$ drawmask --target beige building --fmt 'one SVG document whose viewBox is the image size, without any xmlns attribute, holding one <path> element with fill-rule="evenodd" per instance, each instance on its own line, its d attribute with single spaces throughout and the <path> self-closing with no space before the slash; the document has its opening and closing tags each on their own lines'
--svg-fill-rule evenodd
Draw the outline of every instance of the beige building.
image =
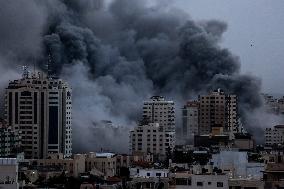
<svg viewBox="0 0 284 189">
<path fill-rule="evenodd" d="M 58 166 L 62 168 L 62 170 L 66 171 L 67 174 L 71 176 L 78 177 L 81 173 L 90 172 L 94 169 L 95 169 L 94 173 L 100 173 L 101 176 L 111 177 L 116 175 L 116 155 L 111 153 L 97 153 L 91 152 L 87 154 L 76 154 L 71 158 L 64 158 L 63 154 L 49 154 L 47 159 L 31 159 L 30 162 L 32 165 L 43 166 Z"/>
<path fill-rule="evenodd" d="M 47 158 L 48 159 L 31 159 L 29 160 L 32 166 L 33 165 L 41 167 L 46 166 L 46 167 L 51 166 L 57 166 L 59 167 L 66 172 L 67 175 L 76 177 L 79 176 L 80 173 L 84 173 L 85 171 L 85 155 L 83 154 L 76 154 L 72 157 L 74 158 L 64 158 L 63 154 L 49 154 Z"/>
<path fill-rule="evenodd" d="M 207 95 L 200 95 L 199 98 L 200 107 L 199 112 L 199 135 L 206 134 L 212 133 L 211 132 L 212 127 L 217 125 L 223 127 L 224 132 L 228 132 L 233 133 L 237 132 L 237 127 L 238 123 L 237 118 L 237 96 L 235 95 L 228 95 L 224 93 L 221 89 L 216 90 L 218 91 L 214 91 Z"/>
<path fill-rule="evenodd" d="M 132 153 L 137 152 L 141 152 L 150 153 L 148 152 L 158 155 L 166 155 L 168 149 L 173 149 L 175 145 L 175 132 L 165 131 L 163 130 L 159 124 L 160 123 L 144 123 L 146 124 L 141 124 L 135 128 L 133 129 L 135 130 L 130 131 L 130 150 Z"/>
<path fill-rule="evenodd" d="M 183 135 L 186 140 L 192 140 L 194 139 L 194 135 L 198 135 L 199 133 L 199 127 L 198 129 L 199 123 L 199 102 L 197 101 L 188 101 L 186 105 L 183 107 L 182 112 L 183 130 Z"/>
<path fill-rule="evenodd" d="M 154 123 L 159 123 L 159 124 L 161 128 L 162 129 L 166 131 L 175 131 L 175 105 L 173 101 L 167 101 L 163 98 L 165 97 L 157 96 L 153 96 L 149 101 L 145 101 L 143 105 L 143 118 L 148 120 L 149 122 Z"/>
<path fill-rule="evenodd" d="M 277 125 L 272 128 L 266 128 L 265 131 L 265 145 L 269 146 L 281 144 L 283 145 L 284 143 L 284 125 Z"/>
<path fill-rule="evenodd" d="M 22 79 L 11 81 L 6 89 L 5 102 L 5 115 L 7 124 L 12 126 L 13 130 L 22 132 L 22 146 L 23 146 L 26 158 L 46 158 L 48 153 L 63 153 L 66 157 L 71 156 L 72 152 L 72 131 L 71 127 L 72 117 L 72 108 L 71 89 L 66 82 L 60 79 L 45 76 L 40 73 L 31 75 L 26 71 L 25 71 Z"/>
<path fill-rule="evenodd" d="M 104 174 L 105 177 L 112 177 L 116 175 L 117 169 L 116 171 L 117 166 L 116 164 L 117 162 L 116 155 L 112 153 L 94 153 L 92 152 L 86 155 L 86 172 L 92 171 L 94 169 Z"/>
</svg>

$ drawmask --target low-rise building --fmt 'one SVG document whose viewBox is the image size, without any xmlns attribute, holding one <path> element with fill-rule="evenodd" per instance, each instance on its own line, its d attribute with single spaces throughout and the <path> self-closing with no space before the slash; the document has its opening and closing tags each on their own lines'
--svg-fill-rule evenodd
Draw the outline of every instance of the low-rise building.
<svg viewBox="0 0 284 189">
<path fill-rule="evenodd" d="M 228 181 L 228 176 L 224 174 L 193 174 L 186 172 L 179 172 L 173 174 L 173 178 L 174 180 L 173 184 L 173 188 L 178 189 L 227 189 L 229 188 Z"/>
<path fill-rule="evenodd" d="M 29 160 L 34 170 L 39 170 L 37 169 L 45 170 L 43 169 L 49 170 L 48 166 L 49 167 L 51 168 L 56 166 L 59 170 L 65 171 L 67 175 L 76 177 L 79 176 L 80 173 L 84 173 L 85 171 L 85 163 L 86 159 L 84 154 L 76 154 L 71 158 L 64 158 L 63 154 L 59 153 L 61 154 L 49 154 L 47 159 L 33 159 Z"/>
<path fill-rule="evenodd" d="M 250 134 L 236 133 L 235 136 L 235 138 L 233 142 L 233 147 L 237 148 L 241 150 L 250 150 L 254 149 L 255 145 L 255 141 L 253 140 L 251 135 Z"/>
<path fill-rule="evenodd" d="M 86 164 L 86 172 L 92 171 L 92 169 L 95 169 L 101 172 L 107 177 L 111 177 L 115 176 L 117 171 L 116 170 L 117 166 L 116 164 L 117 162 L 116 155 L 112 153 L 97 153 L 91 152 L 86 155 L 85 166 Z"/>
<path fill-rule="evenodd" d="M 284 188 L 284 163 L 282 162 L 278 162 L 276 163 L 268 163 L 264 172 L 263 171 L 264 189 Z"/>
<path fill-rule="evenodd" d="M 169 170 L 167 169 L 142 169 L 138 167 L 134 167 L 136 168 L 130 168 L 130 177 L 132 178 L 136 177 L 149 178 L 167 178 L 169 174 Z"/>
<path fill-rule="evenodd" d="M 262 180 L 248 179 L 229 179 L 229 188 L 232 189 L 264 189 L 264 182 Z"/>
<path fill-rule="evenodd" d="M 18 179 L 18 164 L 16 158 L 0 158 L 0 188 L 7 189 L 17 189 L 19 188 Z"/>
</svg>

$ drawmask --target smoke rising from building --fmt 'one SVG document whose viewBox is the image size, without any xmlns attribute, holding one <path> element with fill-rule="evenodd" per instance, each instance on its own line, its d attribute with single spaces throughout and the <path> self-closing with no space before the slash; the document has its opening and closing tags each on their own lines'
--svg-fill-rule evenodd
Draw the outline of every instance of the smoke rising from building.
<svg viewBox="0 0 284 189">
<path fill-rule="evenodd" d="M 250 75 L 240 74 L 240 64 L 239 59 L 226 49 L 222 48 L 219 44 L 227 27 L 225 23 L 216 20 L 197 22 L 192 20 L 189 15 L 173 7 L 158 1 L 152 6 L 140 0 L 115 0 L 108 4 L 97 3 L 97 0 L 31 0 L 27 2 L 23 0 L 0 1 L 0 22 L 1 32 L 0 57 L 7 60 L 9 64 L 0 63 L 4 70 L 11 70 L 24 63 L 32 65 L 34 61 L 38 62 L 38 66 L 44 71 L 47 54 L 51 54 L 53 60 L 52 71 L 70 82 L 73 88 L 73 131 L 75 151 L 86 150 L 96 150 L 100 147 L 96 143 L 104 142 L 102 138 L 91 135 L 93 127 L 105 127 L 100 122 L 104 120 L 110 120 L 116 125 L 124 125 L 123 132 L 109 132 L 105 137 L 104 141 L 121 141 L 121 145 L 111 146 L 117 151 L 120 147 L 128 145 L 128 132 L 125 131 L 125 127 L 131 128 L 140 117 L 141 113 L 142 101 L 154 94 L 164 95 L 169 99 L 177 101 L 177 110 L 188 99 L 193 97 L 197 94 L 221 87 L 229 93 L 235 93 L 239 96 L 241 111 L 246 123 L 251 123 L 247 113 L 260 107 L 262 103 L 260 96 L 260 80 Z M 1 80 L 14 79 L 13 75 L 1 75 Z M 6 86 L 1 82 L 2 87 Z"/>
</svg>

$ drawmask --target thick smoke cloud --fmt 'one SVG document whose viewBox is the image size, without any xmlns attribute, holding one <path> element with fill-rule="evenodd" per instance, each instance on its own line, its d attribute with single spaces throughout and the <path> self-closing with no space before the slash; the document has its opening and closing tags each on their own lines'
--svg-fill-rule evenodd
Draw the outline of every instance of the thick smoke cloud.
<svg viewBox="0 0 284 189">
<path fill-rule="evenodd" d="M 116 151 L 127 151 L 128 141 L 128 129 L 134 126 L 136 121 L 140 119 L 142 101 L 153 95 L 163 95 L 177 102 L 177 112 L 185 101 L 199 93 L 203 93 L 219 87 L 230 93 L 238 94 L 243 117 L 250 123 L 248 113 L 261 106 L 260 89 L 260 81 L 252 76 L 239 74 L 240 64 L 239 59 L 226 49 L 222 48 L 219 44 L 227 27 L 225 23 L 216 20 L 198 22 L 194 21 L 185 13 L 172 7 L 171 4 L 158 1 L 151 5 L 139 0 L 114 0 L 107 4 L 103 4 L 102 0 L 52 0 L 30 1 L 17 0 L 13 1 L 0 1 L 0 7 L 7 7 L 0 11 L 1 18 L 0 27 L 4 28 L 0 33 L 0 39 L 5 38 L 4 45 L 0 45 L 0 52 L 1 56 L 12 53 L 14 57 L 8 57 L 13 66 L 21 64 L 11 60 L 19 60 L 24 57 L 23 61 L 31 65 L 31 60 L 35 59 L 41 69 L 45 69 L 46 56 L 50 54 L 53 60 L 52 72 L 64 78 L 73 86 L 73 121 L 74 151 L 97 150 L 101 148 L 106 148 Z M 111 120 L 115 126 L 106 125 L 101 120 Z"/>
</svg>

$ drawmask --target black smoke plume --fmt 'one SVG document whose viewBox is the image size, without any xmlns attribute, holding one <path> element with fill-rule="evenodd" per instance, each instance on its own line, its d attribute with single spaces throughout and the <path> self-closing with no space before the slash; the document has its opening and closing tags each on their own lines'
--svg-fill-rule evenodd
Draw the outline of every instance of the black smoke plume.
<svg viewBox="0 0 284 189">
<path fill-rule="evenodd" d="M 37 61 L 40 68 L 45 69 L 46 58 L 49 53 L 53 58 L 52 72 L 69 81 L 73 89 L 73 130 L 75 151 L 86 150 L 98 150 L 98 143 L 104 142 L 101 138 L 97 139 L 91 133 L 95 123 L 98 127 L 100 120 L 111 120 L 116 125 L 123 125 L 128 128 L 132 127 L 140 117 L 142 101 L 154 94 L 160 94 L 177 102 L 177 111 L 184 102 L 199 93 L 203 93 L 220 87 L 229 93 L 235 93 L 239 96 L 240 104 L 244 118 L 248 119 L 247 113 L 256 109 L 261 106 L 260 89 L 260 80 L 252 76 L 240 74 L 240 64 L 239 59 L 226 49 L 220 46 L 222 35 L 227 30 L 227 24 L 217 20 L 197 22 L 192 20 L 187 14 L 175 8 L 170 4 L 164 4 L 160 1 L 156 1 L 150 5 L 148 1 L 134 0 L 114 0 L 108 3 L 104 3 L 100 0 L 31 0 L 27 2 L 23 0 L 16 0 L 12 1 L 0 1 L 1 30 L 0 35 L 1 40 L 0 51 L 1 57 L 9 60 L 13 64 L 9 65 L 0 64 L 10 71 L 19 61 L 32 64 L 32 60 Z M 128 132 L 116 132 L 120 135 L 105 136 L 105 141 L 112 141 L 113 136 L 122 141 L 120 146 L 128 146 Z M 119 145 L 114 146 L 112 150 L 119 151 Z M 124 147 L 120 150 L 126 151 Z"/>
</svg>

